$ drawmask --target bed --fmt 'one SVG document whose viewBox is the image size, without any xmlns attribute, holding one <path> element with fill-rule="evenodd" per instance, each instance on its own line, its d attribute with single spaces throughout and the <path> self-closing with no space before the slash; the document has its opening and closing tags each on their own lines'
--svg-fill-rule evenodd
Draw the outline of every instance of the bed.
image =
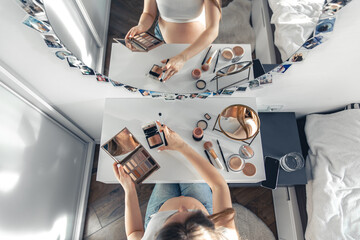
<svg viewBox="0 0 360 240">
<path fill-rule="evenodd" d="M 306 201 L 307 223 L 305 234 L 306 240 L 325 239 L 360 239 L 360 112 L 359 105 L 354 104 L 352 109 L 345 110 L 330 114 L 313 114 L 306 117 L 305 131 L 307 143 L 309 147 L 306 163 L 308 182 L 306 186 Z"/>
</svg>

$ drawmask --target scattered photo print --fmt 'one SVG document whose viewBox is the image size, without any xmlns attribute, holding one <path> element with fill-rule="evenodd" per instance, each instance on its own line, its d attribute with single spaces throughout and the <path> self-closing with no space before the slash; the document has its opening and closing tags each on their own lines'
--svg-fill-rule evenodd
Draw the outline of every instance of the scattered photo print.
<svg viewBox="0 0 360 240">
<path fill-rule="evenodd" d="M 176 94 L 176 99 L 179 100 L 183 100 L 187 97 L 184 95 L 180 94 Z"/>
<path fill-rule="evenodd" d="M 334 17 L 330 17 L 332 18 L 328 18 L 320 20 L 317 25 L 315 29 L 315 35 L 323 34 L 325 33 L 329 33 L 333 31 L 336 18 Z"/>
<path fill-rule="evenodd" d="M 304 61 L 305 60 L 308 53 L 308 51 L 306 50 L 304 51 L 299 51 L 294 54 L 294 55 L 289 58 L 289 61 L 293 63 L 299 63 Z"/>
<path fill-rule="evenodd" d="M 124 87 L 129 91 L 135 93 L 133 92 L 137 92 L 138 89 L 137 88 L 126 85 Z"/>
<path fill-rule="evenodd" d="M 211 92 L 206 92 L 202 93 L 199 93 L 197 97 L 197 98 L 204 99 L 208 98 L 211 94 Z"/>
<path fill-rule="evenodd" d="M 71 56 L 72 56 L 72 53 L 65 51 L 57 51 L 55 54 L 59 59 L 64 60 L 66 57 Z"/>
<path fill-rule="evenodd" d="M 153 91 L 150 91 L 150 93 L 153 98 L 157 98 L 162 97 L 162 93 Z"/>
<path fill-rule="evenodd" d="M 198 95 L 198 93 L 193 93 L 191 94 L 190 94 L 189 98 L 192 99 L 196 98 Z"/>
<path fill-rule="evenodd" d="M 247 87 L 239 87 L 235 90 L 238 91 L 246 91 Z"/>
<path fill-rule="evenodd" d="M 23 22 L 23 24 L 27 25 L 27 26 L 36 30 L 40 32 L 41 33 L 46 33 L 50 31 L 51 29 L 50 25 L 49 25 L 44 22 L 37 19 L 32 16 L 28 16 Z"/>
<path fill-rule="evenodd" d="M 38 6 L 42 8 L 44 8 L 44 5 L 43 0 L 32 0 L 33 3 Z"/>
<path fill-rule="evenodd" d="M 318 46 L 323 43 L 323 36 L 318 36 L 314 37 L 306 41 L 303 45 L 304 48 L 308 49 L 312 49 L 316 47 L 317 46 Z"/>
<path fill-rule="evenodd" d="M 114 87 L 120 87 L 125 85 L 117 81 L 110 79 L 109 80 L 112 84 Z"/>
<path fill-rule="evenodd" d="M 279 73 L 285 73 L 292 64 L 281 64 L 273 70 L 274 72 Z"/>
<path fill-rule="evenodd" d="M 27 0 L 18 0 L 19 5 L 21 6 L 26 13 L 32 16 L 36 16 L 45 15 L 45 14 L 44 10 L 43 5 L 33 2 L 35 1 Z"/>
<path fill-rule="evenodd" d="M 82 64 L 83 66 L 82 62 L 75 57 L 73 56 L 68 56 L 70 57 L 66 57 L 68 63 L 70 67 L 74 67 L 79 68 Z"/>
<path fill-rule="evenodd" d="M 268 74 L 265 74 L 261 76 L 258 78 L 260 85 L 269 84 L 273 82 L 272 75 L 270 73 L 266 73 Z"/>
<path fill-rule="evenodd" d="M 249 88 L 252 89 L 259 88 L 260 86 L 260 82 L 259 81 L 255 79 L 255 80 L 250 81 L 249 84 Z"/>
<path fill-rule="evenodd" d="M 223 89 L 219 90 L 215 92 L 213 92 L 213 96 L 219 96 L 223 91 Z"/>
<path fill-rule="evenodd" d="M 150 91 L 141 89 L 139 89 L 139 91 L 142 95 L 143 96 L 150 96 Z"/>
<path fill-rule="evenodd" d="M 63 48 L 63 45 L 61 44 L 59 39 L 54 35 L 42 35 L 42 38 L 43 36 L 45 42 L 49 48 Z"/>
<path fill-rule="evenodd" d="M 234 92 L 234 90 L 229 90 L 225 89 L 222 93 L 222 95 L 232 95 Z"/>
<path fill-rule="evenodd" d="M 343 7 L 339 4 L 335 3 L 327 3 L 324 7 L 322 11 L 323 15 L 328 16 L 333 16 Z"/>
<path fill-rule="evenodd" d="M 109 79 L 104 75 L 100 74 L 96 74 L 96 77 L 97 81 L 102 82 L 109 82 Z"/>
<path fill-rule="evenodd" d="M 344 6 L 351 2 L 353 0 L 331 0 L 330 3 L 334 3 L 338 4 L 342 6 Z"/>
<path fill-rule="evenodd" d="M 79 66 L 79 68 L 83 75 L 95 75 L 95 72 L 90 68 L 88 66 L 82 65 L 83 66 Z"/>
<path fill-rule="evenodd" d="M 164 99 L 167 100 L 175 100 L 176 98 L 176 94 L 166 93 L 164 95 Z"/>
</svg>

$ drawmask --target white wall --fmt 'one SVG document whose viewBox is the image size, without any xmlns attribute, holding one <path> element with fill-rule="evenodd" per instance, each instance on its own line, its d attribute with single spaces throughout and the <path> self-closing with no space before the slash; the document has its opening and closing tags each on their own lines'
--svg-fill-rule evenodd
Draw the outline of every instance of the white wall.
<svg viewBox="0 0 360 240">
<path fill-rule="evenodd" d="M 21 78 L 24 83 L 39 93 L 64 114 L 75 122 L 95 139 L 100 140 L 103 108 L 105 98 L 129 97 L 138 97 L 140 94 L 131 94 L 125 90 L 112 87 L 112 84 L 98 83 L 92 76 L 82 76 L 78 70 L 68 67 L 67 63 L 56 58 L 52 52 L 48 49 L 38 33 L 22 24 L 22 20 L 25 15 L 21 8 L 16 5 L 15 0 L 3 0 L 0 9 L 0 29 L 2 29 L 0 41 L 0 64 Z M 311 51 L 305 62 L 289 69 L 285 75 L 277 76 L 271 86 L 237 95 L 235 96 L 258 96 L 258 105 L 284 105 L 283 111 L 295 111 L 299 116 L 308 113 L 335 109 L 352 102 L 360 102 L 360 80 L 357 74 L 358 54 L 360 50 L 360 16 L 357 12 L 360 7 L 360 1 L 353 1 L 341 11 L 338 17 L 335 30 L 330 40 Z M 6 81 L 6 79 L 0 76 L 0 80 Z"/>
</svg>

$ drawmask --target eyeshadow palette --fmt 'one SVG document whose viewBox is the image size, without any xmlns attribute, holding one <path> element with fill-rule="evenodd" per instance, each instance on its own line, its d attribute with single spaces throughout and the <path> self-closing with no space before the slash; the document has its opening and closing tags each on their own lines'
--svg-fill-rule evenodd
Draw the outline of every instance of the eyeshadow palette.
<svg viewBox="0 0 360 240">
<path fill-rule="evenodd" d="M 137 184 L 143 181 L 155 171 L 159 169 L 160 167 L 150 154 L 147 151 L 135 138 L 127 128 L 125 128 L 122 130 L 112 138 L 100 147 L 115 160 L 114 161 L 122 165 L 126 173 L 128 173 L 132 180 Z"/>
<path fill-rule="evenodd" d="M 147 52 L 163 44 L 164 42 L 159 39 L 152 34 L 148 32 L 144 32 L 137 35 L 129 39 L 126 39 L 114 38 L 115 41 L 124 45 L 132 51 L 137 52 Z"/>
</svg>

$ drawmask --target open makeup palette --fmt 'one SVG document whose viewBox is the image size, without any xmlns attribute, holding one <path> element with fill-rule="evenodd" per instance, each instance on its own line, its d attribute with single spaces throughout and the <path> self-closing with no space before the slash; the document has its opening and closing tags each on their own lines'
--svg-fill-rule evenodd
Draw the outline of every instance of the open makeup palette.
<svg viewBox="0 0 360 240">
<path fill-rule="evenodd" d="M 137 184 L 143 181 L 155 171 L 161 167 L 158 164 L 143 146 L 141 145 L 127 128 L 124 128 L 118 133 L 104 144 L 101 147 L 116 162 L 122 165 L 125 171 L 132 179 Z"/>
<path fill-rule="evenodd" d="M 132 51 L 135 52 L 147 52 L 163 44 L 164 42 L 159 39 L 152 34 L 148 32 L 144 32 L 137 35 L 129 39 L 126 39 L 114 38 L 115 41 L 120 43 L 124 45 Z"/>
</svg>

